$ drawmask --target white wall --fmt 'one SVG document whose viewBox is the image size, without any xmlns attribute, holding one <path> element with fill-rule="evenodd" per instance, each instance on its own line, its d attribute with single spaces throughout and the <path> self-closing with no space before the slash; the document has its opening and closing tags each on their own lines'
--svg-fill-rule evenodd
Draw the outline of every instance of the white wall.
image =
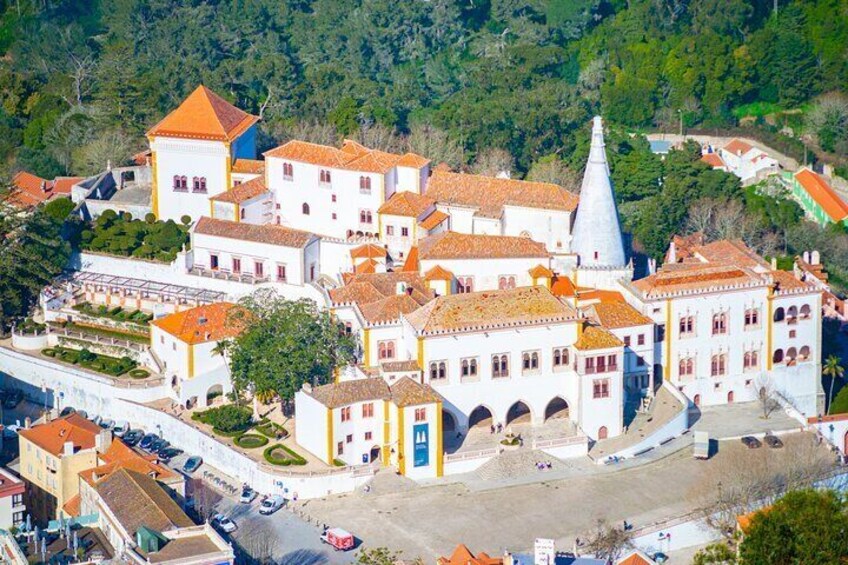
<svg viewBox="0 0 848 565">
<path fill-rule="evenodd" d="M 503 235 L 518 236 L 528 232 L 532 239 L 545 244 L 546 248 L 553 253 L 568 253 L 571 249 L 571 236 L 572 212 L 512 206 L 504 206 L 503 225 Z"/>
<path fill-rule="evenodd" d="M 438 453 L 442 449 L 437 430 L 437 404 L 433 403 L 419 406 L 409 406 L 402 408 L 404 425 L 404 447 L 405 463 L 404 468 L 405 476 L 414 479 L 432 478 L 436 476 L 437 459 Z M 415 436 L 415 425 L 426 425 L 428 453 L 428 464 L 416 467 L 414 454 Z M 414 421 L 416 409 L 424 409 L 427 417 L 419 422 Z"/>
<path fill-rule="evenodd" d="M 230 152 L 226 144 L 222 142 L 157 137 L 149 144 L 155 155 L 156 184 L 158 192 L 158 218 L 179 221 L 182 215 L 189 215 L 194 221 L 210 212 L 208 199 L 227 190 L 227 170 Z M 187 176 L 188 192 L 174 192 L 173 187 L 173 175 Z M 206 178 L 206 193 L 192 193 L 192 180 L 194 176 Z"/>
<path fill-rule="evenodd" d="M 529 274 L 529 270 L 540 264 L 547 267 L 551 260 L 545 256 L 539 257 L 506 259 L 498 258 L 490 258 L 472 259 L 468 258 L 456 259 L 420 259 L 420 273 L 425 274 L 437 264 L 451 272 L 457 277 L 473 277 L 473 291 L 494 290 L 499 289 L 499 276 L 515 276 L 516 287 L 531 286 L 533 281 Z"/>
<path fill-rule="evenodd" d="M 326 463 L 332 459 L 327 452 L 327 408 L 312 397 L 312 396 L 301 391 L 295 393 L 295 409 L 297 416 L 297 420 L 304 423 L 295 427 L 295 439 L 298 445 Z"/>
<path fill-rule="evenodd" d="M 373 447 L 382 447 L 385 443 L 383 430 L 384 416 L 384 403 L 382 399 L 364 401 L 349 404 L 351 416 L 349 420 L 342 422 L 341 417 L 341 408 L 332 409 L 333 429 L 332 457 L 340 459 L 350 465 L 358 465 L 369 461 L 363 461 L 363 455 L 368 457 Z M 366 404 L 373 404 L 373 416 L 369 418 L 363 417 L 362 407 Z M 342 453 L 338 453 L 338 446 L 340 442 L 344 444 Z M 365 441 L 365 435 L 369 431 L 373 438 Z M 352 441 L 348 442 L 348 435 Z M 304 422 L 301 416 L 299 421 Z"/>
<path fill-rule="evenodd" d="M 193 265 L 209 269 L 211 265 L 211 255 L 216 254 L 218 258 L 218 269 L 224 271 L 232 271 L 234 257 L 241 260 L 241 274 L 255 274 L 255 264 L 259 261 L 264 267 L 264 276 L 276 282 L 277 265 L 285 265 L 286 269 L 287 283 L 293 285 L 302 285 L 309 281 L 304 279 L 305 274 L 308 278 L 308 268 L 304 263 L 304 249 L 295 247 L 288 247 L 258 242 L 241 240 L 202 234 L 192 231 L 192 243 Z"/>
</svg>

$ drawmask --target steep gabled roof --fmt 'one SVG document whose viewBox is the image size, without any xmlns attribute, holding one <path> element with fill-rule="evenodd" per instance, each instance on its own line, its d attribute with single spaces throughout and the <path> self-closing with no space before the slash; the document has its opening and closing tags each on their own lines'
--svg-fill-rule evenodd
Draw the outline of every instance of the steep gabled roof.
<svg viewBox="0 0 848 565">
<path fill-rule="evenodd" d="M 795 173 L 795 177 L 799 184 L 810 196 L 825 212 L 834 222 L 842 222 L 848 215 L 848 206 L 821 176 L 807 168 Z"/>
<path fill-rule="evenodd" d="M 388 215 L 411 217 L 416 218 L 424 212 L 430 207 L 434 205 L 434 200 L 426 196 L 420 195 L 416 193 L 407 191 L 396 192 L 384 203 L 378 208 L 378 213 Z"/>
<path fill-rule="evenodd" d="M 314 234 L 274 224 L 251 224 L 202 216 L 194 226 L 193 232 L 197 234 L 220 237 L 294 248 L 303 248 L 316 238 Z"/>
<path fill-rule="evenodd" d="M 525 258 L 546 258 L 550 255 L 543 244 L 526 237 L 473 234 L 464 234 L 456 232 L 442 232 L 419 240 L 418 250 L 419 260 L 459 259 Z"/>
<path fill-rule="evenodd" d="M 174 110 L 146 133 L 153 138 L 157 136 L 230 142 L 234 140 L 256 123 L 260 119 L 243 111 L 231 104 L 201 84 Z"/>
<path fill-rule="evenodd" d="M 233 315 L 233 308 L 238 308 L 235 304 L 221 302 L 196 307 L 160 318 L 151 323 L 171 335 L 188 344 L 194 344 L 230 338 L 239 335 L 245 327 L 244 319 Z"/>
<path fill-rule="evenodd" d="M 62 456 L 65 444 L 70 441 L 74 446 L 74 451 L 94 448 L 96 444 L 96 439 L 101 431 L 101 427 L 75 413 L 28 429 L 19 430 L 19 435 L 30 441 L 46 451 L 58 457 Z"/>
<path fill-rule="evenodd" d="M 212 197 L 210 200 L 221 202 L 234 203 L 240 204 L 258 196 L 268 193 L 265 183 L 264 177 L 260 176 L 238 185 L 229 190 Z"/>
</svg>

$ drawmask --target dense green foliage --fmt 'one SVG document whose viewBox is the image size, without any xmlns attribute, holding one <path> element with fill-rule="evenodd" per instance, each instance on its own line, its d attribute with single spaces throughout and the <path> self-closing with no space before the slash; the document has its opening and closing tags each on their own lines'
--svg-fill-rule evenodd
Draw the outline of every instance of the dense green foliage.
<svg viewBox="0 0 848 565">
<path fill-rule="evenodd" d="M 797 129 L 803 125 L 803 116 L 786 111 L 845 86 L 848 76 L 846 1 L 842 0 L 779 0 L 776 15 L 773 0 L 569 0 L 413 0 L 398 3 L 385 0 L 273 0 L 180 2 L 176 0 L 0 1 L 0 51 L 8 54 L 0 63 L 0 161 L 8 168 L 26 168 L 47 177 L 69 172 L 90 174 L 144 146 L 142 134 L 198 84 L 204 83 L 240 106 L 263 117 L 262 148 L 290 136 L 321 137 L 327 133 L 364 136 L 376 126 L 407 133 L 426 123 L 460 144 L 468 161 L 485 148 L 510 150 L 520 172 L 547 155 L 569 156 L 575 149 L 574 132 L 598 110 L 619 125 L 676 127 L 680 115 L 688 125 L 735 125 L 743 116 L 772 117 Z M 837 150 L 834 126 L 822 135 L 821 145 Z"/>
<path fill-rule="evenodd" d="M 843 386 L 839 391 L 839 392 L 833 400 L 828 411 L 829 414 L 843 414 L 848 413 L 848 387 Z"/>
<path fill-rule="evenodd" d="M 199 413 L 195 413 L 192 417 L 197 420 L 212 426 L 216 430 L 226 433 L 241 432 L 245 431 L 250 427 L 252 420 L 252 414 L 249 408 L 232 404 L 228 404 L 222 406 L 211 408 Z"/>
<path fill-rule="evenodd" d="M 294 465 L 299 466 L 304 465 L 308 462 L 302 456 L 283 444 L 273 444 L 265 449 L 263 455 L 266 461 L 274 465 L 281 466 L 285 466 Z"/>
<path fill-rule="evenodd" d="M 70 254 L 70 246 L 60 238 L 62 223 L 38 208 L 35 212 L 25 217 L 0 212 L 0 332 L 5 331 L 14 319 L 25 317 L 37 302 L 40 291 L 58 275 L 66 264 Z"/>
<path fill-rule="evenodd" d="M 754 516 L 749 530 L 740 547 L 740 562 L 745 565 L 773 565 L 802 563 L 806 565 L 830 565 L 843 562 L 848 556 L 848 507 L 844 498 L 834 491 L 803 490 L 789 493 L 776 503 L 767 511 Z"/>
<path fill-rule="evenodd" d="M 78 365 L 85 368 L 115 377 L 121 376 L 137 367 L 137 362 L 129 357 L 124 357 L 118 358 L 94 353 L 89 350 L 84 348 L 80 350 L 59 346 L 45 349 L 41 352 L 47 356 L 53 358 L 57 358 L 67 363 Z M 148 376 L 146 372 L 144 376 Z"/>
<path fill-rule="evenodd" d="M 226 346 L 234 385 L 241 392 L 251 388 L 258 394 L 273 392 L 290 401 L 305 382 L 317 386 L 331 381 L 335 369 L 353 360 L 356 345 L 352 337 L 345 335 L 341 326 L 327 311 L 319 311 L 314 302 L 307 300 L 290 301 L 279 297 L 272 291 L 261 290 L 239 302 L 245 308 L 236 314 L 252 317 L 248 328 Z"/>
<path fill-rule="evenodd" d="M 151 259 L 164 262 L 171 262 L 176 258 L 176 254 L 187 244 L 189 238 L 186 226 L 177 224 L 171 220 L 151 222 L 131 219 L 127 213 L 119 215 L 111 210 L 107 210 L 82 231 L 80 246 L 83 250 L 99 252 L 142 259 Z"/>
</svg>

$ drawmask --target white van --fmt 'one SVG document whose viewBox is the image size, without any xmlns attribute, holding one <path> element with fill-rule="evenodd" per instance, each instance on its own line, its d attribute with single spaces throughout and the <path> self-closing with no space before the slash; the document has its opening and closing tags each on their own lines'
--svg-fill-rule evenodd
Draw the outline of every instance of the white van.
<svg viewBox="0 0 848 565">
<path fill-rule="evenodd" d="M 275 496 L 270 496 L 262 501 L 259 510 L 260 514 L 267 515 L 272 514 L 282 507 L 285 503 L 285 498 L 281 495 L 273 495 Z"/>
</svg>

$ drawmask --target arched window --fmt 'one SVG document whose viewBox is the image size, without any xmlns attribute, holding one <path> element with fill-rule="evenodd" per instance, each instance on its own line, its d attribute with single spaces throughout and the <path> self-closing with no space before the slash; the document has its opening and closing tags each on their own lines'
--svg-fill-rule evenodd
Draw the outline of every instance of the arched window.
<svg viewBox="0 0 848 565">
<path fill-rule="evenodd" d="M 246 212 L 244 208 L 240 208 L 240 219 L 245 219 L 246 215 Z"/>
<path fill-rule="evenodd" d="M 773 356 L 773 362 L 776 363 L 782 363 L 784 359 L 784 353 L 782 349 L 778 349 L 774 351 Z"/>
<path fill-rule="evenodd" d="M 184 190 L 186 190 L 188 189 L 187 178 L 186 176 L 181 176 L 181 184 L 180 188 Z"/>
<path fill-rule="evenodd" d="M 329 170 L 321 170 L 320 173 L 320 183 L 325 184 L 327 184 L 331 183 L 331 175 Z"/>
<path fill-rule="evenodd" d="M 678 370 L 679 376 L 692 376 L 694 372 L 694 359 L 690 357 L 685 358 L 681 358 L 679 361 L 679 366 Z"/>
<path fill-rule="evenodd" d="M 501 291 L 502 290 L 506 288 L 506 277 L 502 276 L 500 276 L 498 280 L 498 287 Z"/>
<path fill-rule="evenodd" d="M 599 428 L 598 433 L 598 439 L 601 440 L 607 439 L 608 435 L 608 430 L 606 426 L 603 426 Z"/>
<path fill-rule="evenodd" d="M 495 377 L 499 377 L 500 375 L 500 368 L 499 357 L 495 355 L 492 359 L 492 376 Z"/>
<path fill-rule="evenodd" d="M 773 317 L 773 321 L 776 322 L 780 322 L 784 320 L 785 318 L 785 313 L 784 308 L 780 307 L 778 307 L 775 311 Z"/>
<path fill-rule="evenodd" d="M 522 356 L 523 369 L 525 370 L 529 370 L 531 366 L 530 357 L 529 353 L 524 353 Z"/>
<path fill-rule="evenodd" d="M 386 352 L 387 358 L 392 359 L 395 357 L 394 344 L 394 342 L 390 341 L 389 343 L 388 341 L 386 348 Z"/>
<path fill-rule="evenodd" d="M 206 192 L 207 189 L 206 184 L 206 177 L 201 177 L 200 180 L 200 188 L 201 192 Z"/>
<path fill-rule="evenodd" d="M 444 379 L 446 376 L 446 363 L 444 362 L 440 362 L 439 365 L 439 379 Z"/>
<path fill-rule="evenodd" d="M 786 354 L 786 358 L 787 362 L 791 362 L 795 360 L 797 356 L 797 349 L 794 347 L 792 347 L 787 350 Z"/>
<path fill-rule="evenodd" d="M 370 192 L 371 188 L 371 178 L 364 176 L 360 176 L 359 182 L 360 186 L 360 192 Z"/>
<path fill-rule="evenodd" d="M 361 210 L 359 215 L 360 221 L 360 223 L 365 223 L 365 211 L 363 211 Z"/>
<path fill-rule="evenodd" d="M 810 347 L 808 346 L 803 346 L 800 348 L 799 355 L 799 360 L 805 360 L 809 359 L 810 355 Z"/>
<path fill-rule="evenodd" d="M 469 364 L 469 372 L 470 376 L 476 376 L 477 374 L 477 361 L 476 359 L 472 359 Z"/>
<path fill-rule="evenodd" d="M 193 191 L 199 191 L 199 178 L 195 176 L 192 180 L 192 187 Z"/>
<path fill-rule="evenodd" d="M 553 356 L 553 366 L 557 366 L 561 365 L 561 350 L 557 349 L 554 349 Z"/>
<path fill-rule="evenodd" d="M 798 311 L 797 307 L 793 305 L 794 306 L 790 306 L 787 310 L 787 314 L 786 315 L 787 319 L 792 319 L 797 318 L 798 312 Z"/>
<path fill-rule="evenodd" d="M 509 371 L 508 358 L 505 354 L 500 357 L 500 372 L 501 376 L 509 376 Z"/>
<path fill-rule="evenodd" d="M 429 367 L 430 371 L 430 380 L 434 380 L 438 379 L 438 367 L 437 363 L 433 362 L 431 362 Z"/>
<path fill-rule="evenodd" d="M 727 317 L 725 313 L 718 313 L 713 316 L 713 335 L 725 334 L 727 331 Z"/>
<path fill-rule="evenodd" d="M 307 203 L 303 203 L 302 206 L 302 214 L 305 215 L 310 215 L 310 208 L 308 204 Z"/>
<path fill-rule="evenodd" d="M 461 361 L 461 376 L 465 377 L 470 375 L 469 374 L 469 361 L 465 359 Z"/>
<path fill-rule="evenodd" d="M 366 223 L 371 224 L 372 222 L 372 212 L 370 211 L 366 211 Z"/>
<path fill-rule="evenodd" d="M 811 309 L 809 305 L 805 304 L 801 306 L 800 311 L 800 318 L 803 319 L 808 319 L 811 315 Z"/>
<path fill-rule="evenodd" d="M 712 356 L 711 361 L 711 376 L 721 376 L 725 374 L 726 370 L 726 354 L 718 354 Z"/>
<path fill-rule="evenodd" d="M 514 276 L 510 276 L 508 279 L 508 287 L 506 288 L 513 289 L 516 287 L 516 281 Z"/>
<path fill-rule="evenodd" d="M 531 369 L 538 369 L 539 367 L 539 355 L 536 351 L 531 354 Z"/>
<path fill-rule="evenodd" d="M 679 323 L 679 332 L 681 336 L 686 336 L 694 334 L 694 316 L 685 316 L 680 318 Z"/>
<path fill-rule="evenodd" d="M 180 177 L 179 175 L 174 175 L 173 180 L 173 188 L 174 190 L 178 190 L 181 188 L 181 184 Z"/>
<path fill-rule="evenodd" d="M 283 163 L 283 176 L 284 180 L 293 180 L 293 165 L 290 163 Z"/>
<path fill-rule="evenodd" d="M 755 308 L 746 309 L 745 314 L 745 327 L 758 326 L 759 324 L 759 310 Z"/>
</svg>

